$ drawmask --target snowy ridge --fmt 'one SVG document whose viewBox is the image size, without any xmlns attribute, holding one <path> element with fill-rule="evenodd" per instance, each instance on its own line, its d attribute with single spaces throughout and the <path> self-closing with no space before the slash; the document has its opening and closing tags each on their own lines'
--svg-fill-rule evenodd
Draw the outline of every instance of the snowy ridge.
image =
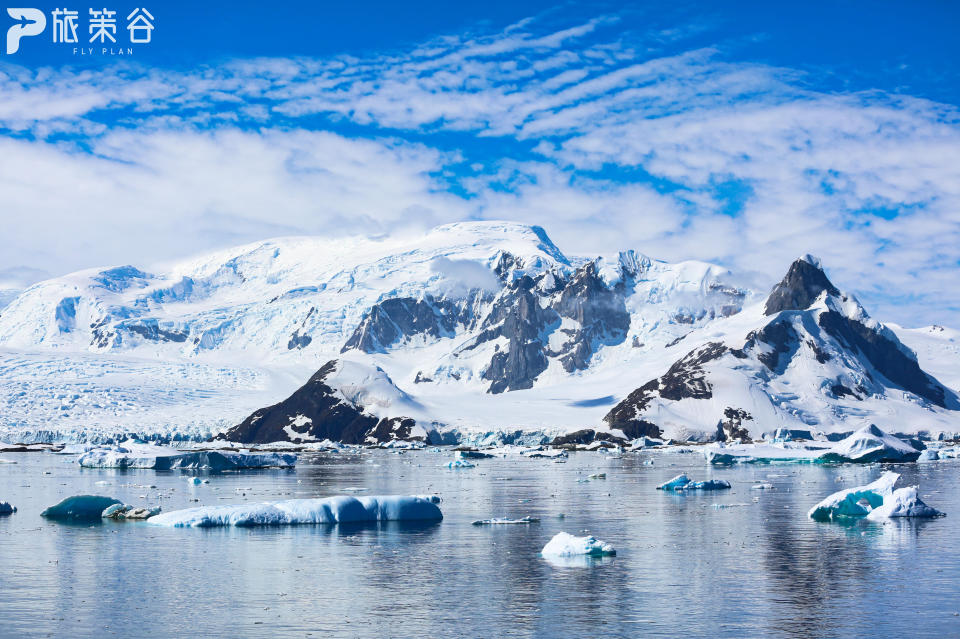
<svg viewBox="0 0 960 639">
<path fill-rule="evenodd" d="M 0 440 L 110 442 L 120 432 L 160 441 L 206 438 L 228 430 L 240 441 L 316 442 L 330 439 L 354 443 L 401 440 L 540 443 L 573 433 L 574 439 L 656 437 L 703 440 L 758 437 L 781 428 L 821 433 L 849 432 L 874 423 L 891 432 L 957 433 L 955 377 L 944 387 L 927 372 L 957 371 L 954 343 L 942 337 L 887 327 L 870 317 L 855 298 L 832 286 L 815 257 L 801 257 L 767 297 L 740 286 L 727 269 L 701 262 L 665 263 L 630 250 L 602 256 L 568 257 L 551 242 L 544 229 L 506 222 L 475 222 L 440 226 L 423 236 L 380 239 L 285 238 L 261 242 L 165 266 L 92 269 L 32 286 L 0 312 Z M 911 344 L 922 344 L 920 363 L 898 335 Z"/>
</svg>

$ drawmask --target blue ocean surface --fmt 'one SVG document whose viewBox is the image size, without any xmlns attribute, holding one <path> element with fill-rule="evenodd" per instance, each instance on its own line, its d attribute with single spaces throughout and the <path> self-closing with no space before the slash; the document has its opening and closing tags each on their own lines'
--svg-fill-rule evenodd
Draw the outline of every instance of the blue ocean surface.
<svg viewBox="0 0 960 639">
<path fill-rule="evenodd" d="M 737 637 L 960 637 L 960 494 L 957 461 L 890 466 L 759 465 L 711 469 L 697 453 L 645 452 L 612 459 L 603 453 L 572 453 L 568 462 L 519 458 L 479 460 L 474 469 L 452 470 L 439 467 L 453 455 L 449 450 L 303 456 L 297 469 L 200 475 L 210 483 L 188 486 L 189 473 L 80 469 L 74 457 L 40 453 L 3 453 L 17 464 L 0 464 L 0 499 L 13 503 L 19 512 L 0 518 L 0 637 L 216 636 L 223 637 Z M 109 495 L 130 504 L 161 505 L 163 509 L 333 495 L 440 494 L 444 521 L 426 524 L 336 525 L 199 529 L 163 528 L 133 521 L 67 525 L 42 519 L 39 512 L 65 497 L 79 494 Z M 834 491 L 870 482 L 887 468 L 903 474 L 900 485 L 920 484 L 920 497 L 949 516 L 935 520 L 843 525 L 813 522 L 807 509 Z M 559 531 L 597 537 L 616 546 L 617 556 L 589 562 L 552 563 L 538 555 L 541 548 Z M 727 479 L 732 490 L 673 494 L 654 489 L 682 471 L 694 479 Z M 541 519 L 530 525 L 472 526 L 474 519 L 529 516 Z M 773 489 L 751 489 L 757 482 L 772 483 Z M 602 471 L 607 478 L 577 482 Z"/>
</svg>

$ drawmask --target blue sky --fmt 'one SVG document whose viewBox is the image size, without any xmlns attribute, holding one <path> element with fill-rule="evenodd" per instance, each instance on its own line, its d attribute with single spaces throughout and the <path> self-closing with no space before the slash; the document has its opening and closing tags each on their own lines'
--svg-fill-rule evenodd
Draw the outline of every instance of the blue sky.
<svg viewBox="0 0 960 639">
<path fill-rule="evenodd" d="M 499 218 L 541 224 L 566 252 L 589 255 L 631 247 L 662 259 L 700 259 L 721 262 L 766 287 L 801 253 L 818 252 L 841 287 L 854 291 L 879 317 L 913 325 L 935 322 L 960 325 L 960 301 L 954 291 L 960 267 L 960 91 L 955 61 L 960 59 L 960 4 L 877 2 L 572 3 L 497 2 L 459 6 L 436 2 L 299 3 L 231 3 L 230 8 L 169 1 L 151 8 L 157 26 L 151 43 L 136 46 L 133 56 L 73 55 L 71 45 L 50 42 L 51 24 L 42 35 L 22 39 L 19 53 L 0 57 L 0 191 L 5 197 L 0 289 L 90 266 L 133 262 L 140 265 L 276 235 L 308 233 L 405 233 L 450 221 Z M 137 4 L 106 4 L 123 18 Z"/>
</svg>

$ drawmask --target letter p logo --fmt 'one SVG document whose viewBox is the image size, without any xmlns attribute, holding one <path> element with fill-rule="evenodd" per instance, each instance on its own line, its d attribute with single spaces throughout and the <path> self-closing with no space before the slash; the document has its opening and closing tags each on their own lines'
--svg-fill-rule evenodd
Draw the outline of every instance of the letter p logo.
<svg viewBox="0 0 960 639">
<path fill-rule="evenodd" d="M 39 35 L 44 31 L 46 24 L 45 14 L 40 10 L 32 8 L 7 8 L 7 11 L 11 18 L 20 21 L 8 29 L 6 40 L 6 51 L 7 55 L 16 53 L 19 49 L 20 40 L 22 37 Z"/>
</svg>

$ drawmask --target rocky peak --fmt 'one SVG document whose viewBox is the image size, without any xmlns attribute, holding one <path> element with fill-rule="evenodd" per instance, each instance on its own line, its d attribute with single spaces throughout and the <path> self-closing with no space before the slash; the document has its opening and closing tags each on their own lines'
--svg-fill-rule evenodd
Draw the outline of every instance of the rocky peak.
<svg viewBox="0 0 960 639">
<path fill-rule="evenodd" d="M 831 283 L 822 269 L 820 260 L 810 255 L 805 255 L 793 262 L 784 278 L 774 288 L 767 299 L 764 312 L 768 316 L 786 310 L 803 310 L 807 308 L 825 291 L 831 295 L 840 295 L 839 290 Z"/>
</svg>

